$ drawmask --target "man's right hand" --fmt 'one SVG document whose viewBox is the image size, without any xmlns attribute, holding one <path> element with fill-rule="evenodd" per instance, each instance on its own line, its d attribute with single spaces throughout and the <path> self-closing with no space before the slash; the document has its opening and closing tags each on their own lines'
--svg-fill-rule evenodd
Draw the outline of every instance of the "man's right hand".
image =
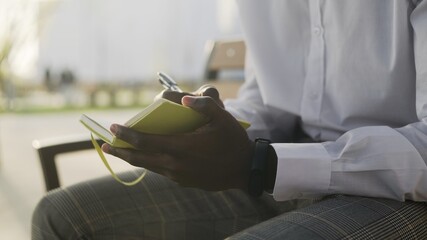
<svg viewBox="0 0 427 240">
<path fill-rule="evenodd" d="M 218 91 L 214 88 L 205 86 L 193 93 L 184 93 L 164 91 L 160 96 L 182 104 L 199 112 L 207 117 L 208 122 L 194 131 L 182 134 L 161 135 L 142 133 L 114 123 L 110 129 L 115 136 L 133 145 L 134 149 L 115 148 L 107 144 L 102 144 L 102 151 L 120 158 L 135 166 L 142 167 L 167 177 L 183 186 L 199 188 L 212 191 L 216 191 L 237 188 L 247 191 L 252 159 L 255 145 L 249 138 L 246 131 L 234 117 L 224 109 L 222 102 L 219 98 Z"/>
<path fill-rule="evenodd" d="M 212 98 L 217 104 L 223 108 L 224 108 L 224 105 L 221 99 L 220 100 L 220 95 L 218 91 L 215 87 L 208 85 L 204 85 L 197 90 L 191 93 L 182 92 L 178 92 L 169 90 L 165 90 L 158 94 L 155 98 L 155 99 L 160 98 L 164 98 L 179 104 L 182 104 L 182 97 L 187 96 L 185 95 L 196 96 L 207 96 Z"/>
</svg>

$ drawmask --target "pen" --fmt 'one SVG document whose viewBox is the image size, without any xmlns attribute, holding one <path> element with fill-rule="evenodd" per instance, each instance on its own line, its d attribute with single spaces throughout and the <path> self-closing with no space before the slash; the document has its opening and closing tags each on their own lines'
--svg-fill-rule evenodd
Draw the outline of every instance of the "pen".
<svg viewBox="0 0 427 240">
<path fill-rule="evenodd" d="M 166 74 L 162 72 L 158 72 L 159 81 L 163 86 L 166 89 L 173 91 L 179 92 L 183 92 L 178 86 L 176 82 L 169 76 Z"/>
</svg>

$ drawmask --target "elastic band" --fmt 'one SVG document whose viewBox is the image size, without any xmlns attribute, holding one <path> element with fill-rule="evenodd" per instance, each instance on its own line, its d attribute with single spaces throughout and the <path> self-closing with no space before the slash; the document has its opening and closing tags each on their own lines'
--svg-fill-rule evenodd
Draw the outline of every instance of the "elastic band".
<svg viewBox="0 0 427 240">
<path fill-rule="evenodd" d="M 108 169 L 114 179 L 123 184 L 127 186 L 132 186 L 140 182 L 144 177 L 147 172 L 145 168 L 144 171 L 141 176 L 134 180 L 129 182 L 124 181 L 119 178 L 114 172 L 110 166 L 107 160 L 104 155 L 103 150 L 102 152 L 101 148 L 98 143 L 93 136 L 93 134 L 91 134 L 91 140 L 95 148 L 107 169 Z"/>
</svg>

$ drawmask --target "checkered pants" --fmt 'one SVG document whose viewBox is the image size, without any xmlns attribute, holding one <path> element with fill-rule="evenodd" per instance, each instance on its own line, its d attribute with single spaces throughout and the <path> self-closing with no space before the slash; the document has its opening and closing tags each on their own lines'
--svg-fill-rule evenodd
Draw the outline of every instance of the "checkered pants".
<svg viewBox="0 0 427 240">
<path fill-rule="evenodd" d="M 252 198 L 241 191 L 235 190 L 219 192 L 209 192 L 181 187 L 163 177 L 150 172 L 141 183 L 132 187 L 126 187 L 118 183 L 110 177 L 106 177 L 82 183 L 60 190 L 53 191 L 41 200 L 33 215 L 32 239 L 185 239 L 221 239 L 225 238 L 242 240 L 279 239 L 354 239 L 374 239 L 427 239 L 427 204 L 423 202 L 400 202 L 392 200 L 345 196 L 332 196 L 311 205 L 312 201 L 299 201 L 275 202 L 269 195 L 264 195 L 260 198 Z M 140 175 L 139 171 L 120 174 L 121 178 L 130 180 Z"/>
<path fill-rule="evenodd" d="M 182 187 L 157 174 L 149 172 L 140 183 L 132 187 L 127 187 L 113 180 L 110 176 L 85 182 L 59 190 L 50 191 L 40 202 L 33 215 L 32 239 L 178 239 L 222 239 L 251 226 L 282 213 L 310 203 L 310 201 L 303 202 L 292 201 L 280 203 L 275 202 L 271 196 L 265 195 L 260 198 L 253 198 L 238 190 L 232 190 L 220 192 L 208 192 L 196 189 Z M 130 180 L 140 175 L 139 170 L 119 174 L 122 179 Z"/>
</svg>

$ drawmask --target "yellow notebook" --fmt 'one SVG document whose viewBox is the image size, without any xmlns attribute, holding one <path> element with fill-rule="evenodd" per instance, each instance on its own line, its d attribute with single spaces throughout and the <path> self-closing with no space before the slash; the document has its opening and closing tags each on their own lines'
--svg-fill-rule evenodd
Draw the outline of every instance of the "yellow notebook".
<svg viewBox="0 0 427 240">
<path fill-rule="evenodd" d="M 126 122 L 124 125 L 141 132 L 156 134 L 176 134 L 190 132 L 204 125 L 208 120 L 206 116 L 190 108 L 162 98 L 157 100 Z M 132 145 L 115 137 L 109 130 L 109 126 L 104 126 L 100 124 L 86 115 L 83 114 L 80 119 L 80 122 L 99 138 L 113 146 L 123 148 L 132 148 Z M 114 172 L 110 166 L 100 147 L 92 134 L 91 139 L 94 146 L 104 164 L 114 178 L 119 182 L 125 185 L 130 186 L 137 184 L 138 182 L 142 180 L 146 172 L 136 179 L 129 182 L 121 180 Z M 247 128 L 251 125 L 244 121 L 239 120 L 242 127 Z"/>
<path fill-rule="evenodd" d="M 160 98 L 144 109 L 129 120 L 123 125 L 138 131 L 147 133 L 158 134 L 177 134 L 190 132 L 200 127 L 209 120 L 202 114 L 190 108 L 173 102 L 166 99 Z M 117 138 L 108 130 L 110 126 L 104 126 L 84 114 L 80 117 L 80 122 L 96 135 L 104 141 L 115 147 L 128 148 L 132 148 L 131 145 Z M 250 124 L 244 121 L 239 121 L 244 128 L 248 128 Z"/>
</svg>

